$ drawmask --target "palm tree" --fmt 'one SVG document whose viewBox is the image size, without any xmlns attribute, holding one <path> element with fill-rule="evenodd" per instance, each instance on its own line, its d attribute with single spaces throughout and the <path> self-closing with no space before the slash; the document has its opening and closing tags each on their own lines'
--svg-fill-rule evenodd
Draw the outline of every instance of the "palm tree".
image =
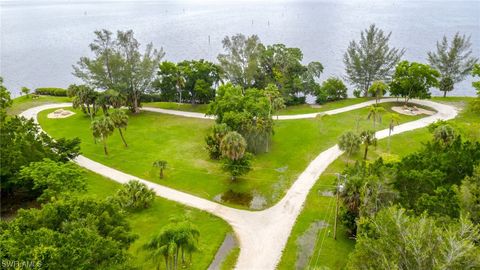
<svg viewBox="0 0 480 270">
<path fill-rule="evenodd" d="M 375 132 L 371 130 L 366 130 L 368 131 L 362 131 L 360 135 L 362 142 L 365 146 L 364 159 L 365 161 L 367 159 L 367 155 L 369 146 L 372 145 L 376 146 L 377 144 L 377 140 L 375 136 Z"/>
<path fill-rule="evenodd" d="M 434 131 L 434 139 L 437 141 L 441 142 L 445 145 L 449 144 L 454 140 L 456 136 L 456 132 L 454 128 L 448 124 L 444 124 L 437 127 Z"/>
<path fill-rule="evenodd" d="M 158 270 L 160 267 L 160 258 L 163 257 L 165 261 L 166 270 L 176 270 L 178 267 L 178 261 L 181 256 L 181 262 L 184 268 L 186 265 L 185 252 L 190 255 L 190 264 L 192 260 L 191 256 L 192 253 L 198 250 L 198 239 L 200 234 L 198 230 L 189 220 L 182 220 L 184 221 L 171 223 L 167 225 L 162 229 L 161 233 L 154 237 L 141 248 L 150 251 L 150 257 L 157 265 Z"/>
<path fill-rule="evenodd" d="M 119 109 L 116 109 L 111 112 L 110 117 L 114 125 L 118 130 L 120 134 L 122 140 L 126 148 L 128 146 L 123 135 L 122 128 L 126 130 L 127 124 L 128 126 L 128 121 L 129 117 L 128 116 L 124 111 Z"/>
<path fill-rule="evenodd" d="M 115 128 L 113 121 L 107 116 L 103 116 L 93 120 L 91 124 L 92 133 L 95 139 L 99 139 L 103 142 L 104 150 L 105 155 L 108 155 L 107 144 L 107 138 L 111 135 L 112 135 Z"/>
<path fill-rule="evenodd" d="M 163 170 L 167 168 L 167 161 L 163 160 L 158 160 L 153 163 L 153 166 L 159 168 L 160 172 L 159 176 L 161 180 L 164 177 Z"/>
<path fill-rule="evenodd" d="M 230 132 L 229 131 L 222 140 L 220 146 L 222 156 L 231 160 L 237 160 L 241 159 L 244 155 L 246 150 L 247 144 L 244 138 L 238 133 L 234 131 Z"/>
<path fill-rule="evenodd" d="M 389 126 L 388 146 L 388 150 L 390 153 L 390 138 L 392 131 L 393 131 L 395 126 L 399 125 L 400 117 L 399 115 L 395 113 L 390 113 L 392 114 L 389 114 L 390 121 Z"/>
<path fill-rule="evenodd" d="M 373 127 L 375 131 L 376 127 L 376 125 L 377 119 L 380 124 L 382 119 L 380 114 L 386 110 L 382 107 L 375 105 L 371 105 L 368 110 L 369 112 L 367 119 L 368 119 L 372 118 L 373 122 Z"/>
<path fill-rule="evenodd" d="M 348 156 L 347 163 L 347 167 L 350 158 L 353 153 L 357 152 L 360 148 L 361 140 L 360 136 L 359 136 L 353 132 L 349 131 L 341 135 L 339 139 L 338 146 L 339 144 L 339 149 L 346 152 Z"/>
<path fill-rule="evenodd" d="M 368 90 L 368 92 L 372 94 L 375 98 L 376 104 L 378 104 L 379 99 L 387 92 L 388 86 L 387 84 L 382 81 L 374 81 Z"/>
</svg>

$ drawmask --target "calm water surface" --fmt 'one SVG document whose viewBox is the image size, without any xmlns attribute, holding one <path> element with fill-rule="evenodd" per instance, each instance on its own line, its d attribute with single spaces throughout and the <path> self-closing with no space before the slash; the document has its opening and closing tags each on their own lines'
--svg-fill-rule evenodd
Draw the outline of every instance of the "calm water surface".
<svg viewBox="0 0 480 270">
<path fill-rule="evenodd" d="M 282 43 L 303 49 L 305 62 L 316 60 L 322 62 L 326 69 L 322 79 L 332 75 L 344 76 L 342 56 L 350 40 L 358 39 L 360 31 L 373 23 L 387 31 L 392 31 L 391 45 L 407 48 L 405 59 L 413 61 L 425 61 L 427 51 L 435 49 L 435 42 L 445 34 L 451 36 L 458 31 L 470 35 L 474 46 L 473 51 L 476 56 L 480 56 L 480 1 L 442 1 L 370 0 L 269 1 L 264 0 L 236 1 L 189 1 L 185 0 L 169 1 L 64 1 L 26 0 L 4 1 L 0 0 L 1 24 L 0 73 L 9 89 L 16 94 L 22 85 L 32 88 L 50 86 L 65 87 L 78 80 L 71 74 L 71 66 L 82 56 L 89 55 L 88 44 L 94 39 L 93 30 L 105 28 L 110 30 L 133 29 L 138 40 L 143 43 L 152 42 L 156 48 L 162 47 L 166 53 L 165 59 L 175 61 L 201 58 L 215 60 L 218 53 L 222 51 L 221 42 L 224 36 L 238 33 L 257 34 L 265 44 Z M 456 85 L 454 95 L 474 95 L 470 77 L 464 82 Z"/>
</svg>

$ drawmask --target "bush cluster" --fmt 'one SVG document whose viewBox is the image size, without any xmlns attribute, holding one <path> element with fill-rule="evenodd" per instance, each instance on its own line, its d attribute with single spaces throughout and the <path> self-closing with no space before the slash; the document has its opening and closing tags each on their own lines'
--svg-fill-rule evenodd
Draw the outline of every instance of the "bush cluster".
<svg viewBox="0 0 480 270">
<path fill-rule="evenodd" d="M 35 93 L 36 94 L 41 95 L 60 96 L 67 96 L 67 90 L 62 88 L 46 87 L 42 88 L 36 88 Z"/>
</svg>

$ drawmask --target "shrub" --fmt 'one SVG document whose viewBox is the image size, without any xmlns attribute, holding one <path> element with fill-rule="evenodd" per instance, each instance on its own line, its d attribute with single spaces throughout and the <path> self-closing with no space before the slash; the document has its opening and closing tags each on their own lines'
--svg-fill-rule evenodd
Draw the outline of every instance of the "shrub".
<svg viewBox="0 0 480 270">
<path fill-rule="evenodd" d="M 127 183 L 123 184 L 122 188 L 117 191 L 116 198 L 120 206 L 125 209 L 130 210 L 138 210 L 144 208 L 149 208 L 155 197 L 155 193 L 153 189 L 149 189 L 146 185 L 142 183 L 137 180 L 131 180 Z"/>
<path fill-rule="evenodd" d="M 162 95 L 158 94 L 142 94 L 140 97 L 140 101 L 143 102 L 155 102 L 168 101 L 170 100 L 166 100 Z"/>
<path fill-rule="evenodd" d="M 327 101 L 333 101 L 347 98 L 347 88 L 343 82 L 343 81 L 335 77 L 331 77 L 322 83 L 321 87 L 316 91 L 317 96 L 317 100 L 319 99 L 318 97 L 320 97 L 320 102 L 321 100 L 326 98 Z"/>
<path fill-rule="evenodd" d="M 353 89 L 353 94 L 356 98 L 360 98 L 362 94 L 362 91 L 359 89 L 355 89 L 354 91 Z"/>
<path fill-rule="evenodd" d="M 295 96 L 291 97 L 288 97 L 286 100 L 286 105 L 288 106 L 304 104 L 306 103 L 306 97 L 304 96 L 299 97 Z"/>
<path fill-rule="evenodd" d="M 67 90 L 62 88 L 44 87 L 46 88 L 37 88 L 35 91 L 36 94 L 41 95 L 60 96 L 67 96 Z"/>
</svg>

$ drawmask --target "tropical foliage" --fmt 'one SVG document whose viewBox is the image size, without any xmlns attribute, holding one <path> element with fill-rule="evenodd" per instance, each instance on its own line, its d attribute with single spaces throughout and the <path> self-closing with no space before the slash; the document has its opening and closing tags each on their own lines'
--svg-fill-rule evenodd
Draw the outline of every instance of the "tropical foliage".
<svg viewBox="0 0 480 270">
<path fill-rule="evenodd" d="M 143 183 L 142 183 L 137 180 L 131 180 L 123 185 L 117 192 L 115 198 L 121 207 L 128 210 L 135 210 L 144 209 L 149 207 L 153 201 L 155 197 L 155 193 L 153 189 L 149 188 Z"/>
</svg>

